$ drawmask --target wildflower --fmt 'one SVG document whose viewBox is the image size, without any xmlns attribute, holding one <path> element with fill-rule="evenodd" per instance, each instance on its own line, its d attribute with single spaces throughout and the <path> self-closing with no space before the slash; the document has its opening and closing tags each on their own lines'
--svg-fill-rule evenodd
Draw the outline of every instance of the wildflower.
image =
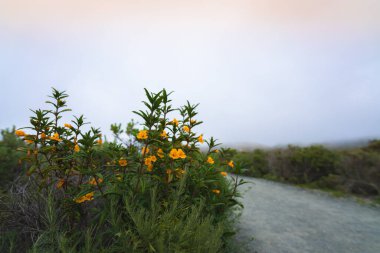
<svg viewBox="0 0 380 253">
<path fill-rule="evenodd" d="M 147 171 L 150 172 L 151 172 L 153 168 L 153 164 L 149 164 L 147 167 Z"/>
<path fill-rule="evenodd" d="M 94 192 L 89 192 L 91 193 L 88 193 L 80 197 L 75 199 L 76 204 L 77 203 L 81 203 L 86 201 L 90 201 L 93 200 Z"/>
<path fill-rule="evenodd" d="M 165 139 L 169 138 L 168 137 L 167 132 L 164 130 L 163 130 L 160 135 L 160 137 L 164 138 Z"/>
<path fill-rule="evenodd" d="M 149 138 L 148 137 L 148 131 L 146 130 L 140 130 L 138 134 L 137 135 L 137 139 L 141 140 Z"/>
<path fill-rule="evenodd" d="M 71 129 L 73 128 L 71 124 L 66 123 L 65 122 L 64 127 Z"/>
<path fill-rule="evenodd" d="M 201 134 L 198 138 L 198 143 L 199 141 L 202 145 L 204 143 L 203 136 L 203 134 Z"/>
<path fill-rule="evenodd" d="M 220 190 L 216 189 L 213 189 L 212 192 L 216 194 L 220 194 Z"/>
<path fill-rule="evenodd" d="M 30 144 L 34 143 L 34 141 L 29 139 L 25 139 L 25 142 L 29 144 Z"/>
<path fill-rule="evenodd" d="M 184 131 L 188 133 L 190 132 L 190 128 L 187 126 L 183 126 L 183 131 Z"/>
<path fill-rule="evenodd" d="M 46 134 L 42 132 L 40 136 L 41 136 L 41 139 L 46 139 L 47 135 L 46 137 Z"/>
<path fill-rule="evenodd" d="M 145 154 L 149 153 L 149 151 L 150 151 L 148 147 L 143 147 L 141 151 L 142 153 L 142 155 L 147 155 Z"/>
<path fill-rule="evenodd" d="M 182 159 L 186 158 L 186 154 L 184 153 L 182 149 L 172 149 L 169 154 L 169 158 L 170 156 L 173 159 L 183 158 Z"/>
<path fill-rule="evenodd" d="M 144 164 L 148 166 L 149 165 L 153 162 L 152 161 L 150 157 L 148 157 L 144 159 Z"/>
<path fill-rule="evenodd" d="M 49 138 L 49 139 L 60 142 L 61 141 L 63 140 L 59 138 L 59 134 L 58 133 L 54 133 L 54 135 L 50 137 Z"/>
<path fill-rule="evenodd" d="M 171 123 L 174 125 L 178 126 L 179 122 L 176 118 L 174 118 Z"/>
<path fill-rule="evenodd" d="M 152 162 L 156 162 L 157 160 L 156 156 L 155 155 L 151 155 L 153 156 L 150 156 L 150 158 Z"/>
<path fill-rule="evenodd" d="M 214 162 L 213 158 L 209 156 L 207 160 L 207 163 L 212 164 L 214 164 Z"/>
<path fill-rule="evenodd" d="M 227 176 L 227 172 L 220 172 L 221 175 L 225 177 Z"/>
<path fill-rule="evenodd" d="M 16 130 L 15 133 L 17 136 L 25 136 L 26 135 L 24 131 L 22 130 Z"/>
<path fill-rule="evenodd" d="M 228 167 L 229 166 L 232 168 L 234 168 L 234 162 L 232 160 L 228 163 Z"/>
<path fill-rule="evenodd" d="M 127 166 L 127 160 L 125 159 L 120 159 L 118 162 L 120 166 L 124 167 Z"/>
<path fill-rule="evenodd" d="M 77 143 L 74 147 L 74 152 L 79 152 L 80 150 L 80 148 L 78 144 Z"/>
<path fill-rule="evenodd" d="M 157 156 L 161 158 L 164 158 L 164 153 L 162 149 L 160 147 L 157 152 Z"/>
<path fill-rule="evenodd" d="M 98 178 L 97 181 L 95 178 L 91 178 L 91 179 L 88 183 L 91 185 L 97 185 L 99 182 L 99 184 L 103 182 L 103 179 L 102 178 Z"/>
<path fill-rule="evenodd" d="M 102 145 L 103 142 L 101 138 L 97 140 L 97 143 L 100 145 Z"/>
<path fill-rule="evenodd" d="M 56 187 L 58 189 L 59 189 L 64 185 L 65 181 L 64 179 L 61 179 L 57 182 Z"/>
</svg>

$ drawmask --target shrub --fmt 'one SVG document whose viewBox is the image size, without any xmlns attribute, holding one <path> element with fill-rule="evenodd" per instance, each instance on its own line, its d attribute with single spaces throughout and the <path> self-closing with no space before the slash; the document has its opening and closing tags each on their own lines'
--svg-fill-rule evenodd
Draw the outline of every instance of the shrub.
<svg viewBox="0 0 380 253">
<path fill-rule="evenodd" d="M 234 209 L 239 207 L 237 187 L 244 182 L 236 178 L 230 181 L 227 177 L 227 171 L 235 171 L 234 163 L 223 152 L 216 149 L 217 144 L 214 138 L 204 139 L 203 134 L 197 134 L 194 129 L 203 122 L 195 119 L 197 105 L 187 104 L 177 109 L 172 108 L 168 93 L 164 90 L 154 94 L 145 90 L 148 101 L 143 102 L 147 109 L 134 112 L 143 119 L 142 129 L 137 129 L 134 122 L 129 123 L 124 133 L 120 124 L 113 124 L 111 128 L 115 137 L 113 142 L 104 142 L 99 129 L 87 126 L 83 115 L 76 117 L 70 123 L 60 124 L 62 114 L 71 110 L 66 107 L 67 94 L 53 89 L 51 100 L 46 102 L 52 106 L 52 110 L 34 110 L 30 121 L 32 126 L 22 129 L 16 130 L 16 134 L 26 142 L 27 146 L 21 149 L 26 155 L 22 160 L 28 165 L 27 174 L 30 178 L 14 187 L 23 191 L 11 191 L 8 201 L 3 200 L 3 209 L 8 211 L 3 224 L 11 223 L 2 233 L 10 236 L 14 232 L 21 233 L 19 237 L 3 241 L 3 247 L 18 245 L 18 251 L 29 249 L 41 252 L 219 252 L 226 247 L 227 237 L 233 234 L 231 227 Z M 20 212 L 14 211 L 22 206 L 27 206 L 34 211 Z M 168 117 L 174 111 L 179 111 L 180 119 Z M 199 148 L 202 143 L 207 144 L 207 152 L 202 153 Z M 18 244 L 20 238 L 27 238 L 22 244 Z M 26 221 L 32 220 L 34 215 L 35 224 L 30 224 Z M 36 205 L 27 205 L 32 202 Z"/>
</svg>

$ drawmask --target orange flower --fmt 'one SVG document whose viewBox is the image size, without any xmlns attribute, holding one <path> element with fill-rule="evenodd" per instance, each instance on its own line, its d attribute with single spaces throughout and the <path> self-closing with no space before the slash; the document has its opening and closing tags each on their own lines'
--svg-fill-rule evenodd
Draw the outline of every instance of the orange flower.
<svg viewBox="0 0 380 253">
<path fill-rule="evenodd" d="M 165 139 L 169 138 L 168 137 L 167 132 L 164 130 L 163 130 L 160 135 L 160 137 L 164 138 Z"/>
<path fill-rule="evenodd" d="M 172 149 L 169 154 L 169 158 L 170 156 L 173 159 L 183 158 L 182 159 L 186 158 L 186 154 L 184 153 L 182 149 Z"/>
<path fill-rule="evenodd" d="M 137 139 L 141 140 L 149 138 L 148 137 L 148 130 L 140 130 L 138 134 L 137 135 Z"/>
<path fill-rule="evenodd" d="M 22 130 L 16 130 L 15 133 L 17 136 L 25 136 L 26 135 L 24 131 Z"/>
<path fill-rule="evenodd" d="M 66 124 L 65 122 L 64 127 L 71 129 L 72 127 L 72 125 L 67 123 Z"/>
<path fill-rule="evenodd" d="M 150 158 L 152 162 L 156 162 L 157 160 L 156 156 L 155 155 L 151 155 L 153 156 L 150 156 Z"/>
<path fill-rule="evenodd" d="M 159 158 L 164 158 L 164 156 L 165 156 L 163 151 L 160 147 L 157 152 L 157 156 L 161 157 Z"/>
<path fill-rule="evenodd" d="M 79 152 L 80 150 L 80 148 L 78 144 L 77 143 L 74 147 L 74 152 Z"/>
<path fill-rule="evenodd" d="M 64 185 L 65 181 L 64 179 L 61 179 L 57 182 L 56 187 L 58 189 L 59 189 Z"/>
<path fill-rule="evenodd" d="M 81 203 L 86 201 L 90 201 L 94 199 L 93 196 L 94 196 L 94 192 L 89 192 L 91 193 L 88 193 L 82 196 L 75 199 L 76 204 L 77 203 Z"/>
<path fill-rule="evenodd" d="M 41 139 L 46 139 L 46 134 L 45 133 L 41 133 Z"/>
<path fill-rule="evenodd" d="M 212 164 L 214 164 L 214 162 L 213 158 L 209 156 L 207 160 L 207 163 Z"/>
<path fill-rule="evenodd" d="M 127 160 L 125 159 L 120 159 L 118 162 L 120 166 L 124 167 L 127 166 Z"/>
<path fill-rule="evenodd" d="M 95 178 L 91 178 L 89 182 L 87 182 L 91 185 L 97 185 L 97 181 L 99 183 L 99 184 L 103 182 L 103 179 L 102 178 L 98 178 L 97 180 Z"/>
<path fill-rule="evenodd" d="M 142 155 L 147 155 L 145 154 L 149 153 L 150 149 L 149 151 L 149 148 L 145 147 L 147 148 L 143 147 L 141 151 L 142 153 Z"/>
<path fill-rule="evenodd" d="M 220 194 L 220 190 L 216 189 L 213 189 L 212 192 L 216 194 Z"/>
<path fill-rule="evenodd" d="M 100 145 L 102 145 L 103 142 L 101 138 L 98 140 L 97 139 L 97 143 Z"/>
<path fill-rule="evenodd" d="M 149 164 L 147 167 L 147 171 L 150 172 L 151 172 L 153 168 L 153 164 Z"/>
<path fill-rule="evenodd" d="M 227 172 L 220 172 L 221 175 L 225 177 L 227 176 Z"/>
<path fill-rule="evenodd" d="M 232 168 L 234 168 L 234 162 L 232 160 L 228 163 L 228 167 L 229 166 Z"/>
<path fill-rule="evenodd" d="M 59 142 L 63 140 L 59 138 L 59 134 L 58 133 L 54 133 L 54 135 L 48 138 L 52 139 L 50 140 L 58 141 Z"/>
<path fill-rule="evenodd" d="M 34 143 L 34 141 L 29 139 L 25 139 L 25 142 L 29 144 L 30 144 Z"/>
<path fill-rule="evenodd" d="M 174 125 L 178 126 L 179 122 L 176 118 L 174 118 L 171 123 Z"/>
<path fill-rule="evenodd" d="M 204 143 L 203 136 L 203 134 L 201 134 L 198 138 L 198 143 L 199 141 L 202 145 Z"/>
<path fill-rule="evenodd" d="M 190 128 L 187 126 L 183 126 L 183 131 L 189 133 L 190 132 Z"/>
</svg>

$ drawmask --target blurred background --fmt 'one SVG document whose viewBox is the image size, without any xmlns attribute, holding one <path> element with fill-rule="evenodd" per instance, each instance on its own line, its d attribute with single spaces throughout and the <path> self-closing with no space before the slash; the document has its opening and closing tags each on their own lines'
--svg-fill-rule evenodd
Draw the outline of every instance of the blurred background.
<svg viewBox="0 0 380 253">
<path fill-rule="evenodd" d="M 239 147 L 286 145 L 290 143 L 299 144 L 355 142 L 380 137 L 380 76 L 380 0 L 267 0 L 151 1 L 94 1 L 0 0 L 0 54 L 1 106 L 0 128 L 28 126 L 29 109 L 41 108 L 52 87 L 67 91 L 70 96 L 68 102 L 75 115 L 84 114 L 93 125 L 100 127 L 108 136 L 110 124 L 116 122 L 125 123 L 136 117 L 130 111 L 142 108 L 140 101 L 144 99 L 144 86 L 153 92 L 164 88 L 175 92 L 172 97 L 175 105 L 182 105 L 187 100 L 199 104 L 199 119 L 205 122 L 199 130 L 208 139 L 211 135 L 230 146 Z"/>
</svg>

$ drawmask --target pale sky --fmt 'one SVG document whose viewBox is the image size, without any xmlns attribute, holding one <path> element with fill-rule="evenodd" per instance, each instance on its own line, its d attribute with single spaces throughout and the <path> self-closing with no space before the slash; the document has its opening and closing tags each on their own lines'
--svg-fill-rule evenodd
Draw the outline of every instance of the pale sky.
<svg viewBox="0 0 380 253">
<path fill-rule="evenodd" d="M 75 115 L 84 114 L 88 120 L 108 134 L 111 122 L 127 123 L 134 116 L 131 111 L 143 108 L 140 101 L 144 99 L 144 86 L 154 92 L 164 88 L 174 92 L 172 98 L 177 106 L 189 101 L 199 104 L 199 119 L 206 123 L 197 130 L 207 137 L 213 136 L 225 143 L 256 143 L 270 146 L 279 144 L 296 143 L 308 144 L 380 137 L 380 0 L 263 0 L 157 1 L 151 0 L 141 1 L 102 1 L 0 0 L 0 107 L 0 128 L 27 126 L 30 109 L 42 107 L 52 86 L 68 91 L 70 97 L 68 101 Z"/>
</svg>

